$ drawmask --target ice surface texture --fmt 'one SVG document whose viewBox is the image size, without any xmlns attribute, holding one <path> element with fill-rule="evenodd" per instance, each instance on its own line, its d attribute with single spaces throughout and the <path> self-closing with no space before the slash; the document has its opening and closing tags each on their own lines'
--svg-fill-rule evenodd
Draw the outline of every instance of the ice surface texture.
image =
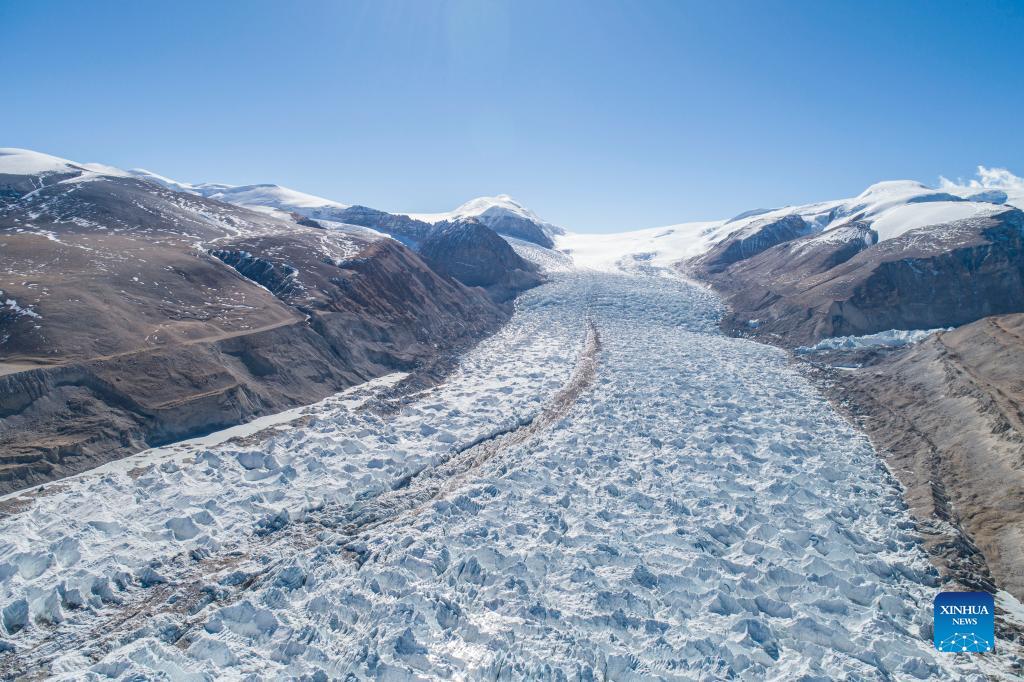
<svg viewBox="0 0 1024 682">
<path fill-rule="evenodd" d="M 304 425 L 252 445 L 226 443 L 155 463 L 66 481 L 27 510 L 0 520 L 0 604 L 6 641 L 18 650 L 3 655 L 6 672 L 43 662 L 59 675 L 159 675 L 182 679 L 303 676 L 325 678 L 652 679 L 946 678 L 951 674 L 973 677 L 971 662 L 937 654 L 923 631 L 937 582 L 890 477 L 865 438 L 833 412 L 780 350 L 718 333 L 719 302 L 712 293 L 666 277 L 566 271 L 520 298 L 511 324 L 467 355 L 454 377 L 390 410 L 343 401 L 323 409 Z M 577 378 L 591 323 L 601 339 L 594 373 L 559 411 L 550 409 Z M 441 487 L 422 484 L 450 470 L 457 473 Z M 532 427 L 545 410 L 556 418 Z"/>
</svg>

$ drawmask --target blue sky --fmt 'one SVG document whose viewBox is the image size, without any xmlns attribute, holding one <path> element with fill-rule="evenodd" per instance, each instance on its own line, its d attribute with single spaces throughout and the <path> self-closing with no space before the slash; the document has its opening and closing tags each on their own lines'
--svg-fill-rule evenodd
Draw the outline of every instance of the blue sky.
<svg viewBox="0 0 1024 682">
<path fill-rule="evenodd" d="M 241 183 L 274 182 L 342 201 L 397 211 L 442 211 L 481 194 L 508 193 L 553 222 L 581 231 L 611 231 L 730 216 L 747 209 L 854 195 L 876 180 L 909 178 L 935 183 L 939 175 L 969 177 L 978 163 L 1024 172 L 1024 2 L 674 2 L 430 1 L 390 2 L 20 2 L 0 0 L 0 53 L 6 96 L 0 111 L 0 146 L 27 147 L 73 159 L 149 169 L 181 180 Z"/>
</svg>

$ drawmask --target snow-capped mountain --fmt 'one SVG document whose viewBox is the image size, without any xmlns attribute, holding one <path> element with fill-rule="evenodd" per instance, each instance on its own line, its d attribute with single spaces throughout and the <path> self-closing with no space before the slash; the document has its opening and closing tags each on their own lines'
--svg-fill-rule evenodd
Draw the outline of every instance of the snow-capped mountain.
<svg viewBox="0 0 1024 682">
<path fill-rule="evenodd" d="M 430 226 L 442 222 L 451 222 L 473 218 L 498 233 L 532 242 L 547 247 L 553 246 L 552 237 L 564 231 L 560 228 L 545 221 L 507 195 L 474 198 L 452 211 L 440 213 L 410 213 L 388 212 L 363 206 L 346 204 L 274 184 L 265 184 L 236 186 L 213 183 L 193 184 L 176 181 L 145 170 L 134 170 L 127 172 L 134 177 L 155 182 L 175 190 L 192 193 L 256 210 L 295 213 L 314 220 L 356 225 L 379 230 L 412 244 L 417 243 L 429 233 Z"/>
<path fill-rule="evenodd" d="M 273 184 L 264 184 L 235 186 L 215 183 L 191 184 L 175 181 L 142 169 L 127 171 L 133 177 L 157 183 L 178 191 L 198 194 L 205 197 L 257 210 L 278 210 L 289 212 L 308 211 L 314 209 L 326 209 L 345 210 L 349 205 Z"/>
<path fill-rule="evenodd" d="M 498 233 L 549 247 L 553 246 L 552 236 L 564 233 L 562 229 L 546 221 L 507 195 L 472 199 L 449 213 L 392 213 L 354 204 L 348 204 L 274 184 L 232 185 L 217 183 L 191 183 L 175 180 L 145 169 L 125 170 L 95 163 L 83 164 L 28 150 L 3 148 L 0 152 L 0 174 L 26 175 L 76 173 L 84 177 L 110 177 L 133 178 L 156 184 L 176 192 L 191 194 L 288 219 L 288 214 L 299 215 L 320 222 L 359 226 L 398 238 L 413 246 L 429 233 L 432 225 L 473 218 Z"/>
<path fill-rule="evenodd" d="M 465 218 L 475 218 L 498 233 L 530 241 L 550 248 L 553 244 L 552 237 L 565 233 L 563 229 L 545 221 L 532 211 L 505 194 L 496 196 L 475 198 L 461 205 L 452 211 L 437 213 L 413 213 L 407 214 L 412 218 L 433 224 L 444 221 L 452 221 Z"/>
<path fill-rule="evenodd" d="M 943 178 L 939 188 L 929 187 L 919 182 L 907 180 L 887 181 L 873 184 L 855 197 L 773 209 L 758 209 L 745 212 L 731 219 L 689 222 L 612 234 L 561 233 L 555 237 L 557 248 L 571 254 L 579 264 L 596 269 L 615 269 L 618 265 L 639 258 L 645 262 L 667 265 L 700 256 L 726 240 L 788 216 L 798 216 L 807 223 L 807 233 L 818 233 L 841 227 L 855 221 L 870 225 L 879 234 L 879 241 L 893 238 L 913 229 L 946 224 L 959 219 L 994 215 L 1008 206 L 1024 209 L 1024 181 L 1005 170 L 991 170 L 980 166 L 978 180 L 955 183 Z"/>
<path fill-rule="evenodd" d="M 571 255 L 578 264 L 600 270 L 678 266 L 688 274 L 713 283 L 731 304 L 724 323 L 730 329 L 796 345 L 815 342 L 825 337 L 866 334 L 893 329 L 924 329 L 961 325 L 991 314 L 1024 311 L 1024 276 L 1020 267 L 1023 213 L 1010 202 L 1024 198 L 1024 183 L 1006 171 L 979 169 L 980 180 L 965 184 L 944 180 L 937 189 L 912 180 L 875 183 L 855 197 L 776 209 L 748 211 L 730 220 L 690 223 L 609 235 L 557 234 L 556 246 Z"/>
</svg>

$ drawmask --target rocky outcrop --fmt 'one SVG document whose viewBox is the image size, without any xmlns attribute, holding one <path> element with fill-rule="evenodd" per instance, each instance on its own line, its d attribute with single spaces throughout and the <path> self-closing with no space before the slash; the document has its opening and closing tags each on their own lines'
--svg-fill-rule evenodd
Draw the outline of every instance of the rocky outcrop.
<svg viewBox="0 0 1024 682">
<path fill-rule="evenodd" d="M 506 212 L 496 212 L 492 215 L 485 213 L 478 217 L 481 222 L 495 232 L 534 243 L 549 249 L 554 247 L 554 242 L 541 225 L 529 219 Z"/>
<path fill-rule="evenodd" d="M 335 209 L 331 213 L 331 219 L 346 223 L 370 228 L 387 234 L 410 246 L 416 247 L 442 223 L 433 224 L 401 214 L 394 214 L 358 205 L 339 210 Z M 476 220 L 481 224 L 497 233 L 532 242 L 551 249 L 554 243 L 543 227 L 534 221 L 505 211 L 493 211 L 468 220 Z M 460 218 L 449 222 L 459 222 L 467 218 Z"/>
<path fill-rule="evenodd" d="M 1019 380 L 1024 363 L 1024 314 L 987 317 L 952 331 L 941 332 L 920 343 L 895 352 L 864 368 L 836 373 L 829 387 L 837 401 L 853 410 L 906 489 L 906 499 L 922 527 L 927 546 L 952 578 L 973 589 L 992 589 L 992 582 L 1024 600 L 1024 423 L 1024 387 Z"/>
<path fill-rule="evenodd" d="M 419 244 L 419 253 L 435 272 L 452 277 L 467 286 L 484 288 L 495 301 L 504 302 L 515 296 L 518 292 L 539 285 L 543 280 L 536 267 L 518 255 L 506 241 L 476 219 L 465 219 L 452 222 L 438 223 L 428 237 Z"/>
<path fill-rule="evenodd" d="M 962 325 L 989 315 L 1024 311 L 1024 214 L 1015 208 L 995 214 L 916 229 L 876 244 L 869 227 L 857 223 L 780 244 L 714 272 L 699 269 L 705 262 L 692 263 L 725 297 L 731 309 L 722 326 L 735 333 L 752 334 L 790 346 L 807 345 L 829 336 L 860 335 L 892 329 L 924 329 Z"/>
<path fill-rule="evenodd" d="M 393 214 L 363 206 L 355 205 L 342 210 L 335 210 L 331 217 L 341 222 L 370 228 L 389 235 L 401 241 L 409 246 L 415 247 L 433 228 L 432 224 L 411 218 L 407 215 Z"/>
<path fill-rule="evenodd" d="M 239 272 L 244 277 L 262 286 L 276 296 L 281 297 L 287 297 L 295 293 L 298 286 L 296 279 L 298 272 L 294 267 L 287 263 L 277 265 L 267 260 L 255 256 L 248 251 L 233 249 L 212 249 L 210 254 Z"/>
<path fill-rule="evenodd" d="M 743 228 L 729 235 L 704 254 L 693 261 L 691 267 L 700 274 L 709 275 L 722 272 L 731 264 L 747 259 L 781 243 L 809 234 L 812 228 L 801 216 L 789 215 L 779 218 L 756 220 Z"/>
</svg>

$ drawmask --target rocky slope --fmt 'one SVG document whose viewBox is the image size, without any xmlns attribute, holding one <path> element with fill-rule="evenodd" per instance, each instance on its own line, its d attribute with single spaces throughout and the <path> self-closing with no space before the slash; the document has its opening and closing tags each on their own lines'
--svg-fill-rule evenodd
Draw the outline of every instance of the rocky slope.
<svg viewBox="0 0 1024 682">
<path fill-rule="evenodd" d="M 987 204 L 962 218 L 895 231 L 890 220 L 852 219 L 817 232 L 797 214 L 771 220 L 759 219 L 723 239 L 707 252 L 685 263 L 685 271 L 711 283 L 727 299 L 730 309 L 722 325 L 733 333 L 749 334 L 789 346 L 812 344 L 826 337 L 863 335 L 891 329 L 925 329 L 965 324 L 988 315 L 1024 311 L 1024 213 L 1013 207 Z"/>
<path fill-rule="evenodd" d="M 408 247 L 367 230 L 332 227 L 284 211 L 258 212 L 138 179 L 115 169 L 97 169 L 39 155 L 13 163 L 9 154 L 0 158 L 0 183 L 0 259 L 2 263 L 0 331 L 0 492 L 71 474 L 142 448 L 195 435 L 288 407 L 311 402 L 340 389 L 396 369 L 410 369 L 493 329 L 508 316 L 481 291 L 433 271 Z"/>
<path fill-rule="evenodd" d="M 814 236 L 781 244 L 706 277 L 726 295 L 731 309 L 723 324 L 730 330 L 753 333 L 794 345 L 811 344 L 825 337 L 869 334 L 890 329 L 924 329 L 960 325 L 990 315 L 1024 310 L 1024 213 L 1017 209 L 1008 209 L 1001 213 L 912 230 L 892 239 L 876 243 L 877 233 L 862 224 L 854 224 Z"/>
<path fill-rule="evenodd" d="M 438 223 L 417 249 L 421 256 L 435 271 L 452 277 L 467 286 L 483 287 L 496 302 L 507 301 L 523 290 L 536 286 L 543 281 L 536 266 L 519 256 L 507 242 L 475 218 Z"/>
<path fill-rule="evenodd" d="M 776 245 L 809 234 L 812 228 L 803 218 L 797 215 L 789 215 L 778 218 L 755 220 L 742 229 L 730 234 L 728 238 L 711 247 L 707 252 L 694 260 L 694 269 L 705 275 L 710 275 L 720 273 L 733 264 L 752 257 Z"/>
<path fill-rule="evenodd" d="M 906 498 L 926 532 L 929 546 L 956 579 L 973 588 L 992 588 L 988 572 L 998 586 L 1024 599 L 1024 384 L 1021 379 L 1024 362 L 1024 314 L 987 317 L 954 330 L 933 335 L 926 340 L 883 357 L 862 368 L 836 374 L 831 383 L 835 397 L 864 418 L 863 424 L 906 488 Z"/>
</svg>

